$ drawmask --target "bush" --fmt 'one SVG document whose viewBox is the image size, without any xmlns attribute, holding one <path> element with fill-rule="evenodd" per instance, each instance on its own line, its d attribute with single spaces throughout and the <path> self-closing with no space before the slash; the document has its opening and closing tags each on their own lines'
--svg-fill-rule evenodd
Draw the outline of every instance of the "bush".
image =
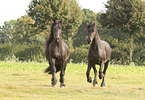
<svg viewBox="0 0 145 100">
<path fill-rule="evenodd" d="M 24 45 L 16 44 L 18 45 L 7 44 L 3 44 L 5 45 L 0 45 L 0 60 L 3 61 L 15 61 L 13 62 L 20 61 L 31 61 L 42 62 L 46 62 L 44 51 L 45 50 L 44 45 L 38 45 L 34 44 L 28 45 Z M 110 39 L 110 45 L 113 46 L 112 50 L 111 59 L 111 63 L 114 64 L 129 64 L 129 45 L 122 42 L 118 42 L 118 41 L 112 39 L 112 42 Z M 87 63 L 88 61 L 87 56 L 88 58 L 88 53 L 89 45 L 84 45 L 80 47 L 76 47 L 75 49 L 71 49 L 70 52 L 70 54 L 69 61 L 75 63 L 83 63 L 81 62 Z M 137 65 L 145 65 L 145 46 L 144 44 L 135 44 L 134 47 L 133 58 L 133 62 Z"/>
<path fill-rule="evenodd" d="M 6 57 L 11 56 L 13 55 L 12 46 L 11 44 L 4 44 L 2 45 L 1 43 L 0 48 L 0 60 L 5 60 Z"/>
<path fill-rule="evenodd" d="M 82 62 L 87 63 L 88 61 L 87 62 L 88 52 L 88 47 L 86 46 L 87 47 L 83 46 L 81 47 L 79 47 L 72 50 L 70 50 L 70 61 L 74 62 L 75 63 L 81 63 Z"/>
<path fill-rule="evenodd" d="M 143 43 L 139 44 L 136 44 L 134 49 L 133 58 L 134 63 L 138 65 L 145 65 L 145 44 L 141 44 Z"/>
<path fill-rule="evenodd" d="M 15 52 L 16 57 L 19 57 L 19 60 L 26 61 L 24 60 L 29 61 L 38 61 L 38 62 L 42 60 L 39 60 L 43 58 L 44 60 L 44 47 L 40 45 L 32 45 L 26 46 L 24 45 L 16 54 Z"/>
<path fill-rule="evenodd" d="M 1 51 L 0 56 L 0 60 L 4 61 L 4 60 L 8 59 L 6 60 L 13 58 L 14 56 L 20 60 L 21 61 L 36 61 L 41 62 L 45 60 L 44 53 L 44 46 L 40 45 L 30 44 L 32 45 L 23 45 L 19 44 L 15 45 L 7 44 L 3 44 L 5 45 L 1 45 L 0 48 L 0 53 Z"/>
</svg>

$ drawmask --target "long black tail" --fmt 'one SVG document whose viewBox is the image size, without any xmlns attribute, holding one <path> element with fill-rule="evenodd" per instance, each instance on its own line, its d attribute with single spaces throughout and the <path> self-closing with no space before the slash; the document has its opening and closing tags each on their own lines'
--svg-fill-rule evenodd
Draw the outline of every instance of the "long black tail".
<svg viewBox="0 0 145 100">
<path fill-rule="evenodd" d="M 44 70 L 44 73 L 52 74 L 52 71 L 50 66 L 48 67 Z"/>
<path fill-rule="evenodd" d="M 48 67 L 44 70 L 44 73 L 52 74 L 52 69 L 50 66 Z M 60 72 L 60 66 L 57 65 L 56 68 L 56 74 L 59 70 Z"/>
</svg>

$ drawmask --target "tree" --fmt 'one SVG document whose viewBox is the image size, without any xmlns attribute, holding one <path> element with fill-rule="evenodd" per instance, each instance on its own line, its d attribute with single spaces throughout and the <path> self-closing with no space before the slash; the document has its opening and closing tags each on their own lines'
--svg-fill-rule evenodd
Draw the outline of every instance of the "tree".
<svg viewBox="0 0 145 100">
<path fill-rule="evenodd" d="M 18 18 L 16 23 L 15 23 L 14 27 L 15 33 L 14 31 L 12 35 L 13 37 L 13 41 L 14 43 L 18 43 L 23 44 L 23 43 L 28 44 L 33 42 L 31 41 L 37 41 L 39 41 L 35 39 L 35 40 L 34 39 L 35 37 L 39 38 L 40 36 L 42 39 L 41 35 L 47 36 L 46 35 L 45 31 L 38 34 L 35 33 L 36 27 L 34 27 L 31 25 L 35 22 L 34 21 L 30 16 L 26 15 L 22 16 L 20 17 L 22 18 Z M 39 37 L 38 37 L 35 35 L 39 35 Z M 43 39 L 45 39 L 44 36 Z"/>
<path fill-rule="evenodd" d="M 78 3 L 74 0 L 33 0 L 30 4 L 29 6 L 28 15 L 34 19 L 34 25 L 32 26 L 37 27 L 36 30 L 42 31 L 48 28 L 52 23 L 54 19 L 59 19 L 63 21 L 63 38 L 69 41 L 69 47 L 72 47 L 72 38 L 77 30 L 79 26 L 80 25 L 82 20 L 81 19 L 82 12 L 80 7 L 78 7 Z M 36 32 L 39 33 L 41 32 Z"/>
<path fill-rule="evenodd" d="M 122 30 L 123 32 L 128 34 L 130 38 L 130 60 L 132 63 L 133 48 L 134 36 L 139 33 L 140 33 L 140 32 L 145 26 L 145 19 L 143 15 L 144 10 L 143 3 L 141 0 L 112 0 L 108 1 L 106 5 L 105 5 L 107 9 L 106 12 L 107 13 L 102 13 L 100 17 L 99 21 L 102 25 L 103 26 L 108 26 L 106 27 L 111 28 L 113 27 L 117 29 Z"/>
<path fill-rule="evenodd" d="M 28 41 L 31 35 L 32 37 L 33 33 L 31 33 L 32 29 L 32 27 L 28 24 L 33 24 L 34 21 L 28 16 L 26 14 L 25 16 L 21 16 L 23 17 L 17 19 L 17 22 L 16 22 L 14 27 L 15 31 L 13 34 L 13 39 L 14 43 L 18 43 L 23 44 L 23 43 Z"/>
<path fill-rule="evenodd" d="M 15 30 L 14 31 L 14 26 L 16 22 L 16 20 L 9 20 L 11 21 L 6 21 L 5 20 L 4 25 L 0 26 L 0 42 L 4 44 L 5 43 L 11 43 L 12 41 L 11 42 L 12 38 L 12 34 L 13 34 Z"/>
</svg>

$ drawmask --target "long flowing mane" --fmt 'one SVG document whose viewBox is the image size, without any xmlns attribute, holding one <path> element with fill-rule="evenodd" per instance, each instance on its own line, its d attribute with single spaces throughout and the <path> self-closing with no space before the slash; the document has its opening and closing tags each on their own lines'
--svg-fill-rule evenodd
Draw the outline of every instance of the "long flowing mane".
<svg viewBox="0 0 145 100">
<path fill-rule="evenodd" d="M 47 38 L 46 43 L 46 47 L 50 46 L 49 45 L 52 41 L 54 37 L 53 36 L 53 28 L 54 22 L 52 26 L 51 25 L 51 29 L 50 33 Z"/>
</svg>

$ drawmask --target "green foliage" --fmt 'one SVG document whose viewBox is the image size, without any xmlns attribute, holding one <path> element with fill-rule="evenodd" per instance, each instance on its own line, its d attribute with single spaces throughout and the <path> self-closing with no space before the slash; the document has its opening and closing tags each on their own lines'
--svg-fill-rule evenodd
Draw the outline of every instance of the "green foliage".
<svg viewBox="0 0 145 100">
<path fill-rule="evenodd" d="M 129 34 L 130 36 L 141 30 L 145 25 L 144 21 L 145 21 L 143 14 L 144 10 L 142 1 L 140 0 L 110 0 L 106 5 L 107 10 L 106 13 L 102 13 L 101 17 L 100 15 L 100 19 L 99 21 L 103 26 L 114 27 L 118 29 L 123 31 L 124 32 Z"/>
<path fill-rule="evenodd" d="M 22 44 L 27 42 L 28 44 L 30 41 L 30 37 L 36 35 L 36 33 L 33 33 L 34 28 L 29 24 L 33 24 L 34 20 L 30 19 L 32 18 L 26 15 L 25 16 L 21 16 L 23 17 L 17 19 L 17 22 L 16 22 L 14 27 L 15 31 L 12 35 L 13 35 L 13 42 L 14 44 L 21 43 Z"/>
<path fill-rule="evenodd" d="M 130 44 L 130 51 L 129 55 L 130 61 L 131 63 L 133 60 L 132 58 L 133 54 L 134 46 L 133 48 L 134 42 L 134 36 L 142 31 L 145 26 L 145 16 L 143 14 L 145 9 L 144 8 L 143 2 L 140 0 L 111 0 L 106 3 L 109 3 L 105 5 L 107 9 L 106 12 L 107 13 L 102 13 L 100 17 L 100 19 L 99 21 L 102 25 L 103 26 L 110 28 L 112 27 L 122 31 L 126 34 L 127 33 L 130 37 L 129 36 Z"/>
<path fill-rule="evenodd" d="M 113 28 L 109 29 L 104 28 L 103 30 L 100 30 L 100 35 L 101 39 L 106 41 L 109 42 L 110 45 L 112 49 L 111 62 L 111 63 L 120 64 L 128 64 L 130 63 L 129 59 L 130 47 L 130 43 L 128 39 L 130 37 L 126 34 L 122 34 L 122 32 Z M 144 44 L 145 35 L 143 34 L 145 34 L 143 31 L 142 35 L 141 35 L 137 37 L 136 36 L 134 40 L 133 51 L 134 49 L 133 54 L 133 60 L 132 60 L 135 64 L 140 65 L 144 65 L 145 60 L 144 59 L 145 55 L 144 54 L 145 49 Z"/>
<path fill-rule="evenodd" d="M 86 45 L 79 47 L 77 47 L 74 49 L 70 51 L 70 61 L 74 63 L 79 63 L 84 62 L 82 63 L 87 63 L 88 51 L 89 45 L 85 46 Z"/>
<path fill-rule="evenodd" d="M 2 44 L 4 45 L 0 45 L 0 60 L 5 60 L 6 57 L 14 55 L 13 54 L 13 50 L 12 52 L 11 44 Z"/>
<path fill-rule="evenodd" d="M 16 20 L 11 20 L 7 22 L 6 20 L 4 23 L 4 25 L 0 26 L 0 43 L 4 44 L 5 43 L 11 43 L 12 41 L 12 34 L 13 34 L 15 30 L 14 31 L 14 26 L 16 22 Z"/>
<path fill-rule="evenodd" d="M 33 44 L 29 45 L 25 45 L 17 44 L 18 45 L 4 44 L 6 45 L 1 45 L 0 48 L 0 53 L 1 51 L 0 56 L 0 60 L 4 61 L 4 60 L 8 61 L 8 60 L 12 61 L 16 60 L 17 61 L 32 61 L 43 62 L 47 60 L 45 60 L 44 51 L 44 46 L 42 45 L 37 45 Z"/>
<path fill-rule="evenodd" d="M 145 44 L 144 44 L 140 43 L 142 44 L 136 44 L 134 49 L 133 60 L 135 63 L 136 64 L 141 65 L 145 65 Z"/>
</svg>

